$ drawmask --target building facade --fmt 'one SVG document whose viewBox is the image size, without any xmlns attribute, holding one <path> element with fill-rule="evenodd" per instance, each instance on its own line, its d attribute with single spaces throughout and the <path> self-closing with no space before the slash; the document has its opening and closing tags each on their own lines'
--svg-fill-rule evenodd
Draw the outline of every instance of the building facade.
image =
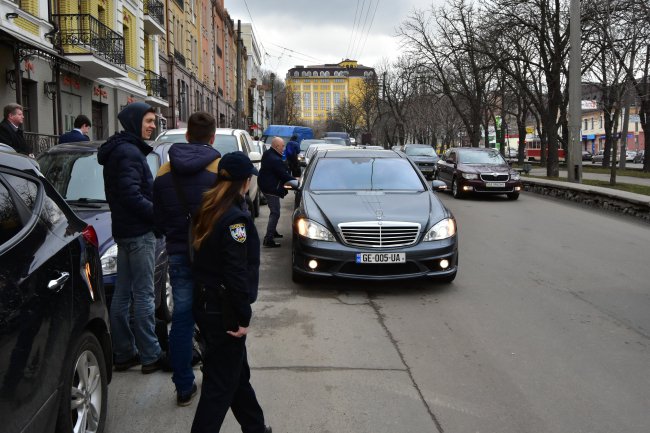
<svg viewBox="0 0 650 433">
<path fill-rule="evenodd" d="M 241 37 L 247 54 L 246 71 L 247 82 L 246 80 L 245 110 L 249 131 L 253 137 L 256 135 L 261 136 L 263 131 L 268 124 L 265 118 L 265 89 L 262 83 L 262 68 L 261 70 L 262 56 L 261 51 L 257 40 L 253 31 L 252 25 L 248 23 L 243 23 L 241 29 Z"/>
<path fill-rule="evenodd" d="M 301 123 L 308 125 L 313 125 L 326 121 L 336 107 L 344 101 L 354 102 L 358 96 L 358 90 L 366 78 L 374 76 L 375 72 L 373 68 L 360 65 L 357 61 L 347 59 L 337 64 L 331 64 L 304 66 L 296 66 L 288 71 L 286 78 L 288 92 L 294 105 Z"/>
<path fill-rule="evenodd" d="M 0 1 L 0 89 L 0 105 L 17 102 L 25 107 L 25 135 L 41 150 L 55 144 L 59 134 L 71 129 L 75 117 L 83 113 L 92 119 L 91 139 L 104 139 L 121 129 L 116 115 L 128 104 L 137 101 L 144 101 L 157 108 L 159 132 L 169 128 L 186 126 L 190 113 L 199 110 L 207 111 L 216 116 L 219 127 L 235 127 L 237 68 L 237 30 L 224 5 L 224 0 L 94 0 L 82 1 L 24 0 L 18 1 Z M 243 87 L 251 82 L 246 76 L 247 71 L 259 71 L 259 48 L 252 49 L 255 38 L 250 29 L 251 51 L 257 50 L 254 56 L 243 55 L 240 81 Z M 245 128 L 255 119 L 256 114 L 242 118 L 241 126 Z M 257 66 L 251 69 L 247 67 L 248 58 L 255 59 Z"/>
</svg>

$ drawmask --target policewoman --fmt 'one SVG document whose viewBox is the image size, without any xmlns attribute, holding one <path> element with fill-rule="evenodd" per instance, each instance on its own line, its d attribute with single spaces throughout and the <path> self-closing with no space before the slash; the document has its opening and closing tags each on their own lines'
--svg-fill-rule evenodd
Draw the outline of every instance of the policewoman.
<svg viewBox="0 0 650 433">
<path fill-rule="evenodd" d="M 205 340 L 206 347 L 203 359 L 203 378 L 200 398 L 192 427 L 192 433 L 218 433 L 229 407 L 242 428 L 242 433 L 271 433 L 271 428 L 265 426 L 263 413 L 250 382 L 250 374 L 245 343 L 252 314 L 251 304 L 256 300 L 258 288 L 260 253 L 260 241 L 254 224 L 246 207 L 244 198 L 250 186 L 252 176 L 257 176 L 258 172 L 246 155 L 241 152 L 231 152 L 222 157 L 218 165 L 217 181 L 214 187 L 205 192 L 197 215 L 194 220 L 193 241 L 194 252 L 193 269 L 196 285 L 194 296 L 194 317 Z"/>
</svg>

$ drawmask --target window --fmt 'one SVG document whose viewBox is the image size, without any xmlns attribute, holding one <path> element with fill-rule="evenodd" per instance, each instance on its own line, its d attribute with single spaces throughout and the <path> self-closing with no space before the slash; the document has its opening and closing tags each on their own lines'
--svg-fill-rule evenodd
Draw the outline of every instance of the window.
<svg viewBox="0 0 650 433">
<path fill-rule="evenodd" d="M 304 93 L 303 98 L 303 105 L 305 109 L 307 109 L 311 108 L 311 94 L 309 93 Z"/>
<path fill-rule="evenodd" d="M 299 77 L 299 72 L 297 71 L 294 72 L 294 77 Z"/>
<path fill-rule="evenodd" d="M 7 188 L 0 182 L 0 247 L 17 235 L 23 227 L 24 224 L 19 215 L 18 210 Z"/>
<path fill-rule="evenodd" d="M 416 172 L 407 160 L 399 158 L 380 158 L 356 157 L 354 158 L 324 158 L 319 161 L 313 172 L 309 186 L 312 191 L 327 190 L 389 190 L 412 191 L 424 191 L 424 187 Z"/>
<path fill-rule="evenodd" d="M 331 95 L 328 91 L 328 93 L 326 93 L 326 107 L 328 110 L 331 109 Z"/>
<path fill-rule="evenodd" d="M 325 109 L 325 93 L 321 92 L 320 94 L 320 98 L 321 104 L 320 102 L 321 108 L 321 109 Z"/>
<path fill-rule="evenodd" d="M 588 121 L 586 118 L 584 121 L 584 129 L 585 131 L 588 130 Z"/>
<path fill-rule="evenodd" d="M 340 97 L 340 93 L 336 92 L 334 94 L 334 107 L 335 107 L 339 106 L 341 101 Z"/>
<path fill-rule="evenodd" d="M 591 117 L 591 128 L 593 131 L 594 127 L 594 119 L 595 118 Z"/>
<path fill-rule="evenodd" d="M 329 71 L 325 71 L 325 76 L 328 77 L 330 76 L 330 72 Z"/>
<path fill-rule="evenodd" d="M 599 116 L 599 128 L 602 129 L 603 127 L 603 116 L 601 116 L 603 115 Z"/>
</svg>

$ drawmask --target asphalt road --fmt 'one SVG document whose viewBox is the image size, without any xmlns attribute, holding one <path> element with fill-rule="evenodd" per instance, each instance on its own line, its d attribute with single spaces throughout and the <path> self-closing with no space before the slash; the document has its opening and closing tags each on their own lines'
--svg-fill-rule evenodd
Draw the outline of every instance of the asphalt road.
<svg viewBox="0 0 650 433">
<path fill-rule="evenodd" d="M 435 432 L 536 433 L 637 433 L 650 431 L 650 269 L 648 262 L 650 227 L 618 216 L 523 192 L 517 203 L 498 198 L 455 200 L 445 193 L 441 197 L 458 219 L 460 238 L 460 272 L 450 286 L 424 281 L 377 284 L 328 281 L 299 287 L 290 281 L 290 242 L 285 238 L 281 249 L 263 250 L 261 287 L 248 343 L 253 383 L 274 433 L 411 433 Z M 177 408 L 170 374 L 161 373 L 145 376 L 136 369 L 115 375 L 109 389 L 108 433 L 167 431 L 188 433 L 196 406 Z M 284 199 L 280 231 L 288 235 L 291 200 Z M 230 413 L 222 431 L 230 433 L 241 431 Z M 264 229 L 268 209 L 264 207 L 257 227 Z"/>
</svg>

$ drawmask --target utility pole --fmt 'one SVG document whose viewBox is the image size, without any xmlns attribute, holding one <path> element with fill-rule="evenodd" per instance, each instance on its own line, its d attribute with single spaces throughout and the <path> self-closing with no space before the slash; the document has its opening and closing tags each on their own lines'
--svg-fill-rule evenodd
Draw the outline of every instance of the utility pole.
<svg viewBox="0 0 650 433">
<path fill-rule="evenodd" d="M 237 58 L 236 71 L 236 129 L 241 129 L 242 98 L 242 91 L 241 86 L 242 80 L 241 71 L 242 67 L 241 62 L 241 50 L 242 43 L 241 34 L 241 22 L 242 21 L 238 20 L 237 27 L 237 41 L 236 54 Z"/>
<path fill-rule="evenodd" d="M 582 112 L 581 105 L 582 94 L 581 83 L 581 16 L 580 12 L 581 0 L 571 0 L 570 7 L 570 53 L 569 76 L 569 117 L 568 121 L 569 131 L 569 140 L 566 158 L 568 175 L 568 180 L 571 182 L 582 183 L 582 160 L 580 147 L 581 139 L 581 116 Z"/>
<path fill-rule="evenodd" d="M 270 73 L 271 91 L 271 120 L 270 124 L 273 125 L 274 123 L 274 83 L 276 76 L 274 73 Z"/>
</svg>

